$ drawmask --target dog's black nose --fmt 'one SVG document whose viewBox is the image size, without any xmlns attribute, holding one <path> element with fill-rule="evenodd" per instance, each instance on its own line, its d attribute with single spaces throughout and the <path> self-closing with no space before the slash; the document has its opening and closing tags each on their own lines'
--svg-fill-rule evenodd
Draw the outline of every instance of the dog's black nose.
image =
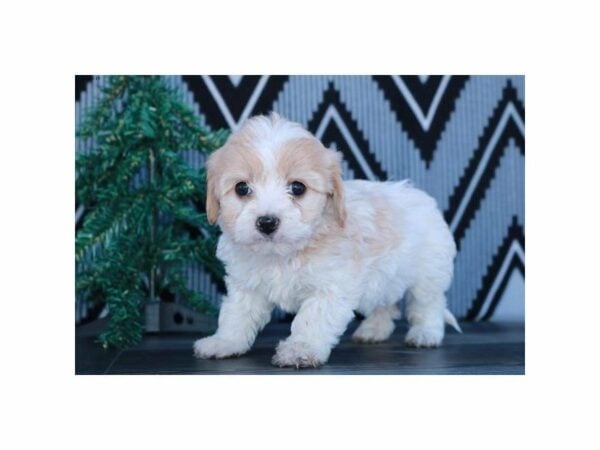
<svg viewBox="0 0 600 450">
<path fill-rule="evenodd" d="M 279 218 L 272 216 L 260 216 L 256 222 L 256 226 L 259 231 L 264 234 L 268 235 L 274 232 L 277 228 L 279 224 Z"/>
</svg>

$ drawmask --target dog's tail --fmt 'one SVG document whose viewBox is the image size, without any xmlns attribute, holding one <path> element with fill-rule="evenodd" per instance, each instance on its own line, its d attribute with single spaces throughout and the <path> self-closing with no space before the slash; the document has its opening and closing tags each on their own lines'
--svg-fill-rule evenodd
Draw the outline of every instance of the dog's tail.
<svg viewBox="0 0 600 450">
<path fill-rule="evenodd" d="M 462 330 L 453 314 L 447 309 L 445 309 L 444 314 L 444 318 L 445 322 L 454 328 L 457 332 L 462 333 Z"/>
</svg>

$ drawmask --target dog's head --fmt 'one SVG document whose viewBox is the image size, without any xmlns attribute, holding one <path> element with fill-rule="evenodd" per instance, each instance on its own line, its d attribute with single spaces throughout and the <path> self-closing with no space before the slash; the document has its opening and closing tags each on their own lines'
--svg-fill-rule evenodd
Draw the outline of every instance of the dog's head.
<svg viewBox="0 0 600 450">
<path fill-rule="evenodd" d="M 346 215 L 339 153 L 326 148 L 310 133 L 299 125 L 273 114 L 268 117 L 258 116 L 250 119 L 228 139 L 224 146 L 212 154 L 207 163 L 208 180 L 207 201 L 207 214 L 209 222 L 218 224 L 237 244 L 250 246 L 257 251 L 282 253 L 305 247 L 322 226 L 344 226 Z"/>
</svg>

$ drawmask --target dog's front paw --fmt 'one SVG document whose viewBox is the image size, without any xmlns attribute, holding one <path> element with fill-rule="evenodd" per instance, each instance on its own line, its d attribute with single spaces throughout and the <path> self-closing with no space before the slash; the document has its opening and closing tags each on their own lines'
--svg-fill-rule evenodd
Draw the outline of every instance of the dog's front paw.
<svg viewBox="0 0 600 450">
<path fill-rule="evenodd" d="M 241 355 L 247 351 L 247 348 L 233 341 L 224 339 L 218 336 L 215 335 L 197 340 L 194 344 L 194 355 L 198 358 L 206 359 L 211 358 L 224 358 Z"/>
<path fill-rule="evenodd" d="M 410 328 L 406 336 L 405 341 L 406 345 L 413 347 L 439 347 L 443 339 L 444 335 L 443 327 L 435 327 L 419 326 L 415 325 Z"/>
<path fill-rule="evenodd" d="M 286 340 L 280 342 L 277 347 L 276 352 L 272 359 L 272 364 L 281 367 L 288 367 L 303 368 L 310 367 L 314 368 L 326 362 L 330 352 L 320 352 L 313 345 L 303 342 Z"/>
</svg>

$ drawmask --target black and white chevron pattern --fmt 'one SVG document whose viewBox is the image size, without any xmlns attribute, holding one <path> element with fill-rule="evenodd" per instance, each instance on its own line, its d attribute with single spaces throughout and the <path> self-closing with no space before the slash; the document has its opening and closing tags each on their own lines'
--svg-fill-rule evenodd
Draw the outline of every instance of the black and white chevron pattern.
<svg viewBox="0 0 600 450">
<path fill-rule="evenodd" d="M 378 180 L 397 180 L 409 178 L 436 198 L 454 234 L 459 250 L 456 261 L 455 280 L 448 294 L 450 308 L 459 316 L 473 320 L 490 319 L 502 301 L 511 276 L 524 281 L 524 76 L 512 76 L 208 76 L 170 76 L 165 79 L 198 114 L 204 124 L 212 128 L 236 128 L 250 116 L 274 111 L 305 126 L 327 145 L 343 152 L 345 177 Z M 104 77 L 76 77 L 77 122 L 96 96 Z M 190 286 L 211 293 L 218 303 L 218 290 L 213 281 L 200 269 L 190 267 Z M 189 163 L 199 168 L 204 161 L 190 155 Z"/>
</svg>

